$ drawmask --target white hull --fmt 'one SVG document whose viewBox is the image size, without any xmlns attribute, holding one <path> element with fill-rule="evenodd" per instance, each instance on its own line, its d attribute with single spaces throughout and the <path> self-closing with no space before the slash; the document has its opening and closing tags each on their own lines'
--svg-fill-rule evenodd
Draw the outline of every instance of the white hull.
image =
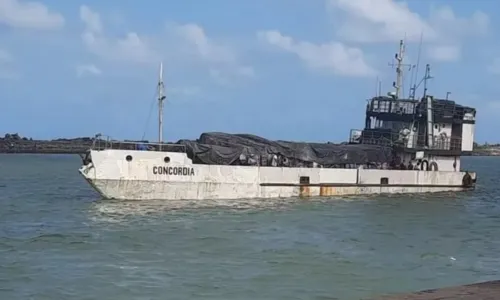
<svg viewBox="0 0 500 300">
<path fill-rule="evenodd" d="M 161 200 L 216 199 L 280 198 L 297 197 L 363 195 L 389 193 L 417 193 L 472 190 L 475 186 L 464 186 L 462 182 L 465 172 L 451 171 L 380 170 L 366 169 L 295 168 L 238 166 L 210 165 L 196 165 L 183 153 L 176 153 L 149 151 L 107 150 L 99 151 L 91 150 L 90 155 L 92 162 L 80 168 L 80 172 L 89 183 L 106 199 L 140 200 L 153 199 Z M 127 162 L 126 156 L 132 156 L 131 160 Z M 476 173 L 469 173 L 474 180 Z M 167 155 L 169 163 L 163 162 Z"/>
</svg>

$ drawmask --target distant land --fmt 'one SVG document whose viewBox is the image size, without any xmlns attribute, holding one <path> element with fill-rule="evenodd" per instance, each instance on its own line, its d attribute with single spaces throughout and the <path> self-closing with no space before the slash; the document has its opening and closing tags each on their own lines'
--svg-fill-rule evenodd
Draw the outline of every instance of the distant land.
<svg viewBox="0 0 500 300">
<path fill-rule="evenodd" d="M 24 153 L 47 154 L 84 154 L 92 145 L 93 141 L 93 137 L 63 138 L 48 140 L 36 140 L 27 137 L 23 137 L 16 133 L 12 134 L 5 134 L 5 136 L 0 138 L 0 153 Z M 469 156 L 500 156 L 500 144 L 480 144 L 474 143 L 474 150 Z"/>
<path fill-rule="evenodd" d="M 5 134 L 5 136 L 0 138 L 0 153 L 25 153 L 48 154 L 84 154 L 91 146 L 94 138 L 86 137 L 67 139 L 43 140 L 35 140 L 31 138 L 21 136 L 16 133 L 14 134 Z"/>
<path fill-rule="evenodd" d="M 469 155 L 474 156 L 500 156 L 500 144 L 487 144 L 489 143 L 480 144 L 474 143 L 473 152 Z"/>
</svg>

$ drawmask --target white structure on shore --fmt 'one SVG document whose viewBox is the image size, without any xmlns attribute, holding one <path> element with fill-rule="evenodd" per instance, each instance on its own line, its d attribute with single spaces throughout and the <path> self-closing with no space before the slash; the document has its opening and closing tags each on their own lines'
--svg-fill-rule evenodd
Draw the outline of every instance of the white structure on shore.
<svg viewBox="0 0 500 300">
<path fill-rule="evenodd" d="M 106 199 L 126 199 L 130 200 L 153 199 L 175 200 L 190 199 L 219 199 L 300 197 L 392 193 L 416 193 L 471 190 L 475 188 L 476 173 L 460 171 L 460 155 L 473 149 L 476 109 L 459 105 L 452 101 L 434 98 L 426 94 L 419 100 L 414 99 L 415 84 L 409 99 L 400 99 L 400 89 L 404 52 L 404 45 L 401 41 L 400 52 L 396 55 L 398 80 L 394 84 L 396 91 L 386 96 L 374 96 L 367 105 L 365 128 L 361 130 L 352 130 L 348 145 L 317 144 L 270 141 L 255 136 L 214 133 L 203 134 L 199 141 L 181 141 L 176 144 L 162 144 L 162 114 L 164 97 L 161 70 L 159 84 L 159 143 L 111 141 L 97 136 L 94 145 L 83 159 L 83 164 L 79 170 L 83 177 Z M 427 66 L 425 81 L 429 78 L 429 66 Z"/>
</svg>

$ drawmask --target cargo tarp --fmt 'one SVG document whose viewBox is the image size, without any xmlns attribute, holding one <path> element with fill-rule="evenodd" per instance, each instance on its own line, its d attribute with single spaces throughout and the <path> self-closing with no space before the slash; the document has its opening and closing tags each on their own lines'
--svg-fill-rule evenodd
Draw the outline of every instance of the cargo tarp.
<svg viewBox="0 0 500 300">
<path fill-rule="evenodd" d="M 315 163 L 325 167 L 332 167 L 352 164 L 389 163 L 392 159 L 392 148 L 377 145 L 353 144 L 314 143 L 281 141 L 274 141 L 250 134 L 233 134 L 217 132 L 202 133 L 198 140 L 181 140 L 177 143 L 184 145 L 187 153 L 194 163 L 228 165 L 251 165 L 274 166 L 308 166 Z"/>
</svg>

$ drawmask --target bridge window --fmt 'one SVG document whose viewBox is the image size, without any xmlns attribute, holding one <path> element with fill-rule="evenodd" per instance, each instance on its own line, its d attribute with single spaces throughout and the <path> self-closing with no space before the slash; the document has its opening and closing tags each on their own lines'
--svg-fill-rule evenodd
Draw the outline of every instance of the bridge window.
<svg viewBox="0 0 500 300">
<path fill-rule="evenodd" d="M 310 183 L 310 179 L 309 176 L 301 176 L 299 180 L 300 184 L 308 184 Z"/>
<path fill-rule="evenodd" d="M 165 164 L 166 163 L 169 163 L 170 161 L 170 157 L 166 156 L 164 159 Z"/>
<path fill-rule="evenodd" d="M 389 181 L 388 177 L 382 177 L 380 180 L 380 184 L 383 185 L 388 185 L 389 183 Z"/>
<path fill-rule="evenodd" d="M 132 156 L 131 155 L 127 155 L 126 158 L 126 159 L 128 162 L 132 161 Z"/>
</svg>

